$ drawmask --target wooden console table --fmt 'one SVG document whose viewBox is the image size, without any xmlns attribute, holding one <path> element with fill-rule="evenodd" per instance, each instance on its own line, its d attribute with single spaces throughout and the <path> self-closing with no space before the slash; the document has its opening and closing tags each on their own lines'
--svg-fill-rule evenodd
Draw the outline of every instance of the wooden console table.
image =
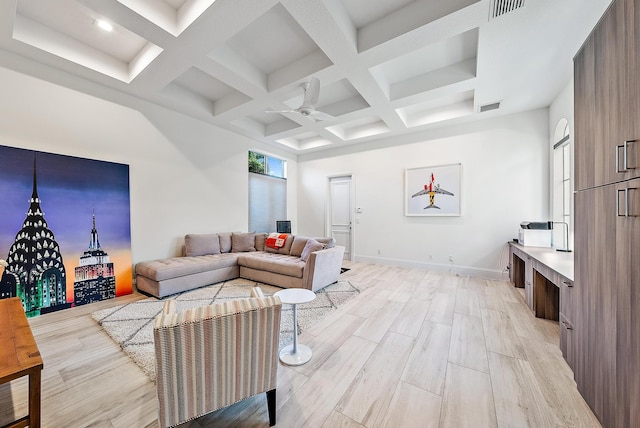
<svg viewBox="0 0 640 428">
<path fill-rule="evenodd" d="M 0 385 L 27 375 L 29 376 L 29 411 L 28 415 L 6 425 L 5 427 L 17 428 L 21 427 L 40 428 L 41 392 L 41 372 L 43 368 L 43 362 L 19 298 L 0 299 Z"/>
</svg>

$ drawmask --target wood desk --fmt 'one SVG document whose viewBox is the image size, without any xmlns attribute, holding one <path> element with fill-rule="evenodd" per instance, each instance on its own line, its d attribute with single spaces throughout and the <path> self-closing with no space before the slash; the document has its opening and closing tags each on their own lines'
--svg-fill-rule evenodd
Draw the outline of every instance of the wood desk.
<svg viewBox="0 0 640 428">
<path fill-rule="evenodd" d="M 525 287 L 525 300 L 530 309 L 539 317 L 555 320 L 559 320 L 560 304 L 560 292 L 564 287 L 573 288 L 573 253 L 559 252 L 552 248 L 534 247 L 526 247 L 510 241 L 510 280 L 518 287 Z"/>
<path fill-rule="evenodd" d="M 20 300 L 16 298 L 0 299 L 0 385 L 27 375 L 29 376 L 29 411 L 28 415 L 6 425 L 12 428 L 23 427 L 40 428 L 41 384 L 41 372 L 43 368 L 43 361 L 28 322 Z"/>
<path fill-rule="evenodd" d="M 525 299 L 527 304 L 537 317 L 560 321 L 560 348 L 565 359 L 571 368 L 575 367 L 577 357 L 577 350 L 575 330 L 583 327 L 575 324 L 579 294 L 579 285 L 574 287 L 573 253 L 559 252 L 551 248 L 527 247 L 510 242 L 510 278 L 516 287 L 525 287 Z"/>
</svg>

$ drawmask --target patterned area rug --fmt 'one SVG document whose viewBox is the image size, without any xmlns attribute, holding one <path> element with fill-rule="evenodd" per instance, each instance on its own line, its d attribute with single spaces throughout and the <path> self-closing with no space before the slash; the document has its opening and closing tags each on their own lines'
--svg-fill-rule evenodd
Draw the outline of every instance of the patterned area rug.
<svg viewBox="0 0 640 428">
<path fill-rule="evenodd" d="M 176 310 L 180 311 L 190 308 L 208 305 L 214 302 L 249 297 L 253 286 L 259 285 L 266 296 L 281 290 L 280 288 L 239 278 L 167 297 L 163 299 L 150 298 L 110 308 L 92 313 L 92 318 L 97 321 L 105 331 L 143 371 L 151 380 L 155 382 L 155 369 L 153 339 L 153 323 L 155 318 L 161 311 L 166 300 L 173 299 L 177 301 Z M 363 291 L 347 281 L 339 281 L 318 291 L 316 299 L 306 304 L 298 305 L 298 333 L 302 332 L 344 303 Z M 282 304 L 282 312 L 280 342 L 281 347 L 291 343 L 293 339 L 292 305 Z"/>
</svg>

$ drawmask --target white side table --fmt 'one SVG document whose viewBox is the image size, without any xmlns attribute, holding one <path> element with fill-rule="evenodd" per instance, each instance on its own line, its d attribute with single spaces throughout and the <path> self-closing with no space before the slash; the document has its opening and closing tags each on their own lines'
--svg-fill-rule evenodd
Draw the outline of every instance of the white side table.
<svg viewBox="0 0 640 428">
<path fill-rule="evenodd" d="M 285 346 L 280 352 L 280 361 L 285 364 L 295 366 L 304 364 L 311 359 L 312 353 L 311 349 L 304 345 L 298 345 L 297 324 L 297 304 L 307 303 L 317 298 L 314 292 L 306 289 L 296 288 L 291 288 L 276 292 L 273 296 L 278 296 L 283 303 L 289 304 L 293 304 L 293 327 L 294 331 L 293 338 L 293 344 Z"/>
</svg>

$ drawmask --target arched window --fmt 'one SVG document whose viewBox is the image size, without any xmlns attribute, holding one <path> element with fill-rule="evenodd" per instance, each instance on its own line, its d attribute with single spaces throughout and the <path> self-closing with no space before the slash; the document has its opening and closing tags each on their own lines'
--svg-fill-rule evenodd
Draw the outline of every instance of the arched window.
<svg viewBox="0 0 640 428">
<path fill-rule="evenodd" d="M 553 139 L 553 164 L 552 209 L 553 221 L 565 224 L 558 224 L 558 229 L 554 234 L 554 247 L 567 249 L 572 246 L 570 237 L 572 228 L 571 217 L 572 219 L 572 189 L 571 169 L 572 165 L 571 152 L 571 139 L 568 119 L 562 118 L 557 123 Z"/>
</svg>

